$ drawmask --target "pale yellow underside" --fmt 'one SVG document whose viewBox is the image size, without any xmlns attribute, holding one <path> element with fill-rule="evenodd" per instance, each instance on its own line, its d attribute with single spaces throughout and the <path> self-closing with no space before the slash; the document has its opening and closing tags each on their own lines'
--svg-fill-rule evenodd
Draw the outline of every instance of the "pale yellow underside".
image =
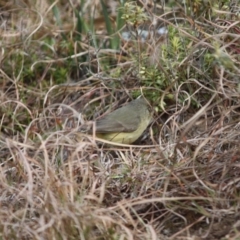
<svg viewBox="0 0 240 240">
<path fill-rule="evenodd" d="M 131 132 L 133 133 L 114 133 L 96 134 L 97 137 L 113 142 L 118 143 L 128 144 L 132 143 L 138 139 L 139 138 L 138 134 L 137 137 L 134 133 L 136 132 Z"/>
<path fill-rule="evenodd" d="M 142 134 L 147 127 L 150 121 L 150 118 L 147 114 L 141 121 L 140 125 L 137 130 L 136 130 L 132 132 L 127 132 L 109 133 L 96 133 L 96 136 L 103 139 L 113 142 L 126 144 L 130 144 L 136 141 Z"/>
</svg>

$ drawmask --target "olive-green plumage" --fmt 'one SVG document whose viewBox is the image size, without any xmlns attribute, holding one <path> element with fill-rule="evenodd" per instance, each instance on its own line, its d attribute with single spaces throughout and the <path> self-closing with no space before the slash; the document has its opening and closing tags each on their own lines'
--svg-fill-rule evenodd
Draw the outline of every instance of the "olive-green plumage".
<svg viewBox="0 0 240 240">
<path fill-rule="evenodd" d="M 128 144 L 135 142 L 142 134 L 149 124 L 151 120 L 151 116 L 150 109 L 147 102 L 142 97 L 132 101 L 128 104 L 112 112 L 96 121 L 96 134 L 98 137 L 112 142 Z"/>
</svg>

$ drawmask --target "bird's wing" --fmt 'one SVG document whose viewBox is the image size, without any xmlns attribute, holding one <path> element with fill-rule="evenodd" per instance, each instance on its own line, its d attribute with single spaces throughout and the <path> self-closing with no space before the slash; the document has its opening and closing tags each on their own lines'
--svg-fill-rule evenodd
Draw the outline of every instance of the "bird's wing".
<svg viewBox="0 0 240 240">
<path fill-rule="evenodd" d="M 96 121 L 96 132 L 101 133 L 121 132 L 132 132 L 136 130 L 137 130 L 138 127 L 140 122 L 140 118 L 136 117 L 138 116 L 133 116 L 129 119 L 124 119 L 124 121 L 119 121 L 121 120 L 111 118 L 111 116 L 107 116 L 104 118 L 103 116 L 103 118 Z"/>
</svg>

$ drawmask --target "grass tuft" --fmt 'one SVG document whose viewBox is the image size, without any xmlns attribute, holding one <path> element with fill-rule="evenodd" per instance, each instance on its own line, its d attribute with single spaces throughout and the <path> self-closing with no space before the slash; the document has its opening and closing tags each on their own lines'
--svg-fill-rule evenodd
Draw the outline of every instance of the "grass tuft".
<svg viewBox="0 0 240 240">
<path fill-rule="evenodd" d="M 18 2 L 10 0 L 6 3 L 0 2 L 1 13 L 0 38 L 1 45 L 0 64 L 0 238 L 6 239 L 240 239 L 239 219 L 240 213 L 239 198 L 239 111 L 240 107 L 239 58 L 239 7 L 236 1 L 162 1 L 162 5 L 154 1 L 125 2 L 109 1 L 28 1 Z M 144 95 L 152 106 L 153 120 L 142 136 L 133 146 L 110 145 L 94 135 L 94 120 L 140 95 Z"/>
</svg>

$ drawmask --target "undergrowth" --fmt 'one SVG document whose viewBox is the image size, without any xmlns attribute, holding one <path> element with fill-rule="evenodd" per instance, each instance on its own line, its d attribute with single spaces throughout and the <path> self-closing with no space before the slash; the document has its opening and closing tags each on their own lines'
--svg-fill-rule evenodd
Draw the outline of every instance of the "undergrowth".
<svg viewBox="0 0 240 240">
<path fill-rule="evenodd" d="M 235 1 L 139 1 L 130 2 L 100 1 L 43 1 L 0 1 L 1 21 L 0 117 L 0 235 L 2 239 L 240 239 L 239 172 L 239 115 L 240 103 L 239 60 L 240 45 L 239 4 Z M 131 146 L 110 145 L 90 134 L 80 130 L 84 126 L 91 127 L 95 119 L 135 98 L 142 94 L 152 104 L 153 120 L 140 139 Z"/>
</svg>

